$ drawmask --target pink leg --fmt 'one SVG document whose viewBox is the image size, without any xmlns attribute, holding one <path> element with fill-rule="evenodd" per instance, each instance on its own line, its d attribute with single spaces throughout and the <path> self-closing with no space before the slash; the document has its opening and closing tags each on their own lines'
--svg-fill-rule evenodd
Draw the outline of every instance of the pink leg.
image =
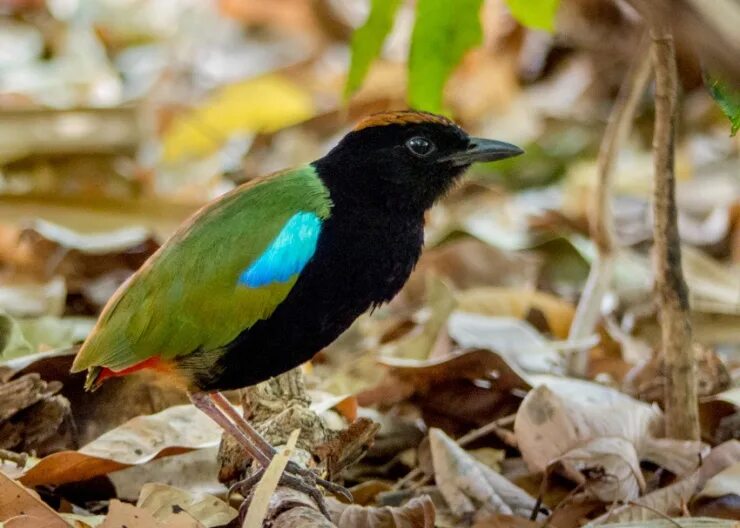
<svg viewBox="0 0 740 528">
<path fill-rule="evenodd" d="M 215 392 L 208 395 L 213 402 L 221 411 L 225 415 L 251 440 L 258 449 L 267 454 L 272 458 L 276 452 L 274 448 L 260 434 L 234 407 L 221 392 Z"/>
<path fill-rule="evenodd" d="M 246 435 L 244 431 L 230 420 L 228 416 L 221 411 L 214 403 L 208 395 L 204 393 L 194 393 L 189 395 L 190 399 L 196 408 L 203 412 L 232 436 L 242 445 L 249 455 L 253 457 L 263 468 L 267 467 L 272 459 L 273 453 L 266 453 L 261 449 Z"/>
<path fill-rule="evenodd" d="M 257 449 L 266 454 L 270 461 L 276 452 L 274 448 L 260 434 L 234 407 L 220 392 L 215 392 L 208 395 L 217 411 L 228 419 L 232 425 L 239 429 L 243 437 L 248 438 L 250 443 Z M 316 476 L 314 472 L 300 466 L 291 460 L 287 466 L 286 471 L 302 477 L 309 480 L 314 481 L 335 495 L 340 495 L 350 502 L 352 502 L 352 497 L 349 491 L 345 488 L 339 485 Z"/>
</svg>

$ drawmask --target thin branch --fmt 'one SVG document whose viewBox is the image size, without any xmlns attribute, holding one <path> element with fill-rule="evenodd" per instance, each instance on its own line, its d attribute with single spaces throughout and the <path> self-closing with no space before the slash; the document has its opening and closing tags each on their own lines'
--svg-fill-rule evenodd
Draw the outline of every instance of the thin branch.
<svg viewBox="0 0 740 528">
<path fill-rule="evenodd" d="M 641 97 L 645 91 L 651 76 L 650 41 L 646 34 L 637 49 L 636 58 L 621 87 L 610 116 L 601 144 L 597 162 L 598 180 L 595 192 L 595 202 L 590 220 L 591 234 L 597 249 L 597 255 L 592 265 L 569 332 L 569 341 L 582 339 L 594 333 L 600 314 L 600 309 L 603 298 L 611 283 L 615 247 L 614 222 L 611 206 L 611 199 L 613 188 L 613 178 L 617 155 L 629 132 Z M 588 349 L 580 348 L 569 355 L 568 371 L 574 376 L 585 377 L 588 365 Z"/>
<path fill-rule="evenodd" d="M 674 154 L 675 144 L 675 128 L 678 86 L 673 36 L 670 28 L 657 16 L 650 20 L 656 80 L 655 95 L 655 122 L 653 142 L 655 179 L 653 202 L 654 224 L 654 260 L 658 313 L 662 335 L 662 350 L 666 371 L 665 405 L 666 413 L 666 435 L 671 438 L 699 440 L 700 435 L 695 367 L 689 312 L 688 289 L 682 273 L 680 239 L 677 224 L 677 210 L 675 196 Z"/>
<path fill-rule="evenodd" d="M 459 446 L 464 447 L 478 439 L 493 433 L 499 433 L 503 427 L 513 424 L 516 414 L 511 414 L 493 421 L 467 433 L 455 441 Z M 422 478 L 410 485 L 415 489 L 428 483 L 431 479 L 431 475 L 425 475 L 423 471 L 420 467 L 416 467 L 409 472 L 394 485 L 392 489 L 397 490 L 401 489 L 421 476 Z"/>
</svg>

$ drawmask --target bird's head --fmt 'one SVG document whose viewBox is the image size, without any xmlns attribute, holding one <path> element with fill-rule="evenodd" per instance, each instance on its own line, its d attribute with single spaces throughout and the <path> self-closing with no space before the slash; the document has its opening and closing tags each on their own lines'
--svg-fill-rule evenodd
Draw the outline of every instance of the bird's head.
<svg viewBox="0 0 740 528">
<path fill-rule="evenodd" d="M 522 148 L 500 141 L 470 137 L 463 129 L 445 117 L 429 113 L 413 111 L 396 111 L 371 115 L 362 120 L 324 157 L 314 163 L 333 196 L 343 198 L 349 202 L 361 202 L 396 210 L 407 210 L 420 213 L 433 205 L 472 163 L 499 160 L 523 154 Z"/>
</svg>

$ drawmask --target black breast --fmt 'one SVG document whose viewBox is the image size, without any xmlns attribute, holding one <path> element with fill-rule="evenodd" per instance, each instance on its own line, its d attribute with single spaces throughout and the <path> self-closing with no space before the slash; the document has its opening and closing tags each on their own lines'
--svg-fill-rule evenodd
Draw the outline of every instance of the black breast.
<svg viewBox="0 0 740 528">
<path fill-rule="evenodd" d="M 252 385 L 289 370 L 308 360 L 339 336 L 356 318 L 370 307 L 389 301 L 403 286 L 418 260 L 423 242 L 423 216 L 401 217 L 394 215 L 372 215 L 357 217 L 351 211 L 335 211 L 323 225 L 316 252 L 289 294 L 268 319 L 258 322 L 243 332 L 227 347 L 216 368 L 194 373 L 197 383 L 202 390 L 228 390 Z"/>
</svg>

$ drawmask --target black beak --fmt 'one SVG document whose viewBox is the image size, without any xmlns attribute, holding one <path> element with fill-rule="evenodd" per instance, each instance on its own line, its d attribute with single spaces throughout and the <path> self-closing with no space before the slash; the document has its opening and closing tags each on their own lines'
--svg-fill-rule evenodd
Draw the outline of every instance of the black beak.
<svg viewBox="0 0 740 528">
<path fill-rule="evenodd" d="M 523 154 L 523 150 L 515 145 L 499 141 L 480 138 L 471 138 L 467 150 L 456 152 L 440 159 L 440 161 L 445 162 L 451 161 L 456 165 L 468 165 L 477 162 L 487 162 L 505 159 Z"/>
</svg>

